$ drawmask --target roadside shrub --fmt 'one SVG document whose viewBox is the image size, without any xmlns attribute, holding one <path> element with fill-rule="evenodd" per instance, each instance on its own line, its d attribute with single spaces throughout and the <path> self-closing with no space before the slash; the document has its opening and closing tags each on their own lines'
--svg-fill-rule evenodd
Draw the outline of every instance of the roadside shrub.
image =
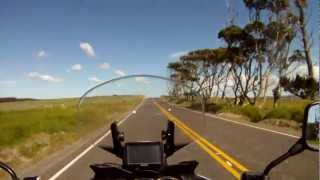
<svg viewBox="0 0 320 180">
<path fill-rule="evenodd" d="M 221 104 L 222 108 L 220 110 L 220 112 L 228 112 L 237 114 L 241 114 L 241 108 L 242 107 L 238 106 L 228 103 L 225 103 Z"/>
<path fill-rule="evenodd" d="M 304 116 L 304 108 L 293 108 L 289 109 L 289 111 L 291 115 L 291 119 L 296 121 L 299 122 L 303 122 Z"/>
<path fill-rule="evenodd" d="M 291 117 L 291 115 L 287 108 L 280 108 L 282 107 L 273 109 L 267 113 L 264 119 L 272 118 L 279 119 L 290 119 Z"/>
<path fill-rule="evenodd" d="M 179 104 L 183 104 L 181 103 L 185 102 L 185 100 L 181 98 L 176 99 L 176 102 L 174 103 Z"/>
<path fill-rule="evenodd" d="M 196 103 L 193 103 L 188 107 L 195 110 L 202 110 L 202 104 L 198 102 L 194 102 Z"/>
<path fill-rule="evenodd" d="M 262 120 L 263 118 L 263 116 L 259 108 L 249 105 L 247 105 L 241 108 L 241 113 L 246 116 L 249 117 L 250 121 L 253 122 L 258 122 Z"/>
<path fill-rule="evenodd" d="M 223 104 L 219 104 L 211 103 L 213 104 L 208 104 L 207 107 L 207 111 L 210 112 L 216 113 L 222 110 L 224 106 Z"/>
<path fill-rule="evenodd" d="M 297 122 L 302 122 L 304 117 L 303 116 L 304 112 L 303 108 L 299 108 L 280 107 L 273 109 L 267 113 L 264 119 L 272 118 L 281 119 L 293 120 Z"/>
</svg>

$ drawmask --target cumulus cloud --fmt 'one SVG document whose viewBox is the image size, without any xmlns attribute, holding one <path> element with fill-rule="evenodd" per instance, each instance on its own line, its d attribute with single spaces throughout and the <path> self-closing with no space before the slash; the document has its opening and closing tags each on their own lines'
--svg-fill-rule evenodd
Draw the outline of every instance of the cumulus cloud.
<svg viewBox="0 0 320 180">
<path fill-rule="evenodd" d="M 136 82 L 145 83 L 143 84 L 148 84 L 151 82 L 147 81 L 149 80 L 144 77 L 136 77 L 135 80 Z"/>
<path fill-rule="evenodd" d="M 32 79 L 45 81 L 53 83 L 59 83 L 63 81 L 63 79 L 61 78 L 55 77 L 51 75 L 38 73 L 39 72 L 30 72 L 28 75 L 29 78 Z"/>
<path fill-rule="evenodd" d="M 102 82 L 102 80 L 95 76 L 92 76 L 87 79 L 92 82 L 98 83 Z"/>
<path fill-rule="evenodd" d="M 76 71 L 81 71 L 83 68 L 81 64 L 75 64 L 71 66 L 71 70 Z"/>
<path fill-rule="evenodd" d="M 298 74 L 302 76 L 303 76 L 307 75 L 308 69 L 307 70 L 307 65 L 300 65 L 302 66 L 298 66 L 295 70 L 294 69 L 292 73 L 288 75 L 288 77 L 293 78 Z M 319 66 L 314 65 L 313 68 L 314 74 L 314 78 L 318 80 L 319 80 Z"/>
<path fill-rule="evenodd" d="M 176 59 L 181 57 L 182 56 L 187 54 L 189 52 L 187 51 L 178 51 L 180 52 L 171 53 L 173 54 L 169 55 L 169 58 L 172 59 Z"/>
<path fill-rule="evenodd" d="M 110 68 L 110 64 L 109 64 L 105 62 L 101 64 L 100 63 L 99 68 L 105 70 Z"/>
<path fill-rule="evenodd" d="M 314 75 L 317 80 L 320 80 L 320 74 L 319 69 L 320 67 L 318 66 L 314 66 Z"/>
<path fill-rule="evenodd" d="M 33 56 L 37 59 L 44 59 L 48 57 L 49 55 L 46 51 L 42 50 L 38 50 L 37 52 L 33 53 Z"/>
<path fill-rule="evenodd" d="M 126 74 L 124 71 L 120 70 L 115 70 L 114 73 L 119 76 L 125 76 Z"/>
<path fill-rule="evenodd" d="M 92 46 L 92 45 L 87 42 L 81 42 L 80 45 L 80 49 L 88 56 L 86 57 L 93 58 L 95 57 L 95 52 Z"/>
</svg>

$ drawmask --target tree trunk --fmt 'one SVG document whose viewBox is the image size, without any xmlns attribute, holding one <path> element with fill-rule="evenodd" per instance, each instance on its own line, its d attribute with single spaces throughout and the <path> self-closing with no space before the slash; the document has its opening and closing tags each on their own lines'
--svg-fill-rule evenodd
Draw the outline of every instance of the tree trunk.
<svg viewBox="0 0 320 180">
<path fill-rule="evenodd" d="M 207 112 L 208 98 L 203 96 L 202 99 L 202 110 L 203 112 Z"/>
<path fill-rule="evenodd" d="M 269 86 L 269 78 L 271 74 L 271 72 L 268 72 L 266 76 L 266 78 L 263 89 L 263 95 L 261 105 L 260 103 L 259 107 L 263 107 L 266 102 L 268 98 L 267 94 Z"/>
<path fill-rule="evenodd" d="M 234 105 L 237 105 L 238 103 L 238 97 L 239 96 L 235 95 L 234 100 Z"/>
<path fill-rule="evenodd" d="M 229 76 L 230 73 L 232 69 L 230 67 L 229 69 L 225 77 L 226 77 L 226 78 L 223 89 L 222 94 L 222 98 L 221 96 L 222 100 L 225 98 L 226 94 L 226 89 L 228 84 Z"/>
<path fill-rule="evenodd" d="M 245 98 L 242 94 L 239 98 L 239 101 L 238 105 L 241 106 L 243 105 L 245 101 Z"/>
<path fill-rule="evenodd" d="M 296 0 L 296 4 L 299 11 L 299 27 L 301 32 L 303 44 L 305 56 L 305 58 L 307 65 L 308 71 L 308 75 L 310 78 L 314 78 L 313 66 L 312 61 L 310 49 L 311 44 L 310 44 L 307 30 L 306 26 L 305 11 L 304 7 L 303 6 L 300 1 L 301 0 Z"/>
<path fill-rule="evenodd" d="M 273 108 L 276 108 L 278 105 L 278 100 L 280 99 L 281 95 L 280 82 L 273 90 Z"/>
<path fill-rule="evenodd" d="M 225 90 L 226 92 L 227 83 L 224 84 L 226 85 L 224 85 L 221 97 L 222 101 L 224 99 L 226 95 L 224 94 L 226 94 Z"/>
</svg>

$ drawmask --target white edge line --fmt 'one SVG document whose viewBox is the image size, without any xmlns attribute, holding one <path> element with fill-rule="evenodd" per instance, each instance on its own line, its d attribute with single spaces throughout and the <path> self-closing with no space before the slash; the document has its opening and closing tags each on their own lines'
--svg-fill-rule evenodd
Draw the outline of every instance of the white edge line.
<svg viewBox="0 0 320 180">
<path fill-rule="evenodd" d="M 260 127 L 244 123 L 239 122 L 232 120 L 224 118 L 211 114 L 205 113 L 205 115 L 211 117 L 215 118 L 229 122 L 240 125 L 249 127 L 257 129 L 266 131 L 271 132 L 273 133 L 282 135 L 297 139 L 301 138 L 300 137 L 277 131 L 273 130 Z M 188 108 L 178 106 L 171 103 L 169 103 L 169 104 L 178 108 L 182 109 L 196 113 L 201 114 L 201 112 L 196 111 L 188 109 Z"/>
<path fill-rule="evenodd" d="M 249 124 L 247 124 L 231 120 L 217 116 L 213 115 L 209 114 L 211 115 L 206 115 L 209 116 L 219 119 L 233 123 L 241 125 L 250 127 L 255 128 L 257 129 L 266 131 L 271 132 L 273 133 L 282 135 L 294 138 L 299 139 L 300 137 L 285 133 L 273 130 L 260 127 Z"/>
<path fill-rule="evenodd" d="M 71 161 L 67 164 L 61 169 L 48 179 L 49 180 L 55 180 L 57 178 L 69 168 L 77 161 L 87 153 L 98 144 L 111 133 L 110 129 L 108 132 L 101 137 L 77 156 Z M 120 125 L 129 118 L 132 114 L 131 111 L 127 116 L 120 121 L 119 120 L 118 125 Z M 145 98 L 135 109 L 136 111 L 141 107 L 145 100 Z"/>
</svg>

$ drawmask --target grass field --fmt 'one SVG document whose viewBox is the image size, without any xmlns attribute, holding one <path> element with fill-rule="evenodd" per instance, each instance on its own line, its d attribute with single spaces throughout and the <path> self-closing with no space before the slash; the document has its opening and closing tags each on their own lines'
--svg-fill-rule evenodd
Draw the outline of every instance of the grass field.
<svg viewBox="0 0 320 180">
<path fill-rule="evenodd" d="M 34 162 L 59 149 L 66 145 L 74 142 L 96 130 L 103 125 L 110 123 L 112 121 L 121 119 L 127 113 L 139 104 L 143 98 L 142 96 L 106 96 L 102 97 L 92 97 L 87 99 L 81 106 L 80 111 L 77 111 L 77 107 L 78 99 L 67 99 L 47 100 L 27 101 L 0 103 L 0 160 L 10 164 L 11 166 L 16 167 L 26 163 Z"/>
<path fill-rule="evenodd" d="M 230 101 L 222 101 L 219 99 L 211 99 L 207 105 L 206 110 L 208 112 L 219 114 L 220 113 L 227 113 L 238 114 L 244 116 L 253 122 L 259 122 L 261 121 L 269 123 L 280 126 L 291 127 L 298 128 L 303 119 L 304 110 L 307 104 L 311 102 L 310 100 L 305 100 L 294 98 L 295 99 L 286 98 L 280 99 L 277 108 L 273 108 L 273 102 L 272 98 L 268 98 L 264 104 L 258 102 L 256 106 L 253 106 L 248 104 L 241 106 L 235 105 Z M 201 110 L 201 105 L 199 102 L 195 102 L 187 101 L 183 99 L 169 98 L 167 97 L 168 100 L 181 106 L 197 110 Z"/>
</svg>

